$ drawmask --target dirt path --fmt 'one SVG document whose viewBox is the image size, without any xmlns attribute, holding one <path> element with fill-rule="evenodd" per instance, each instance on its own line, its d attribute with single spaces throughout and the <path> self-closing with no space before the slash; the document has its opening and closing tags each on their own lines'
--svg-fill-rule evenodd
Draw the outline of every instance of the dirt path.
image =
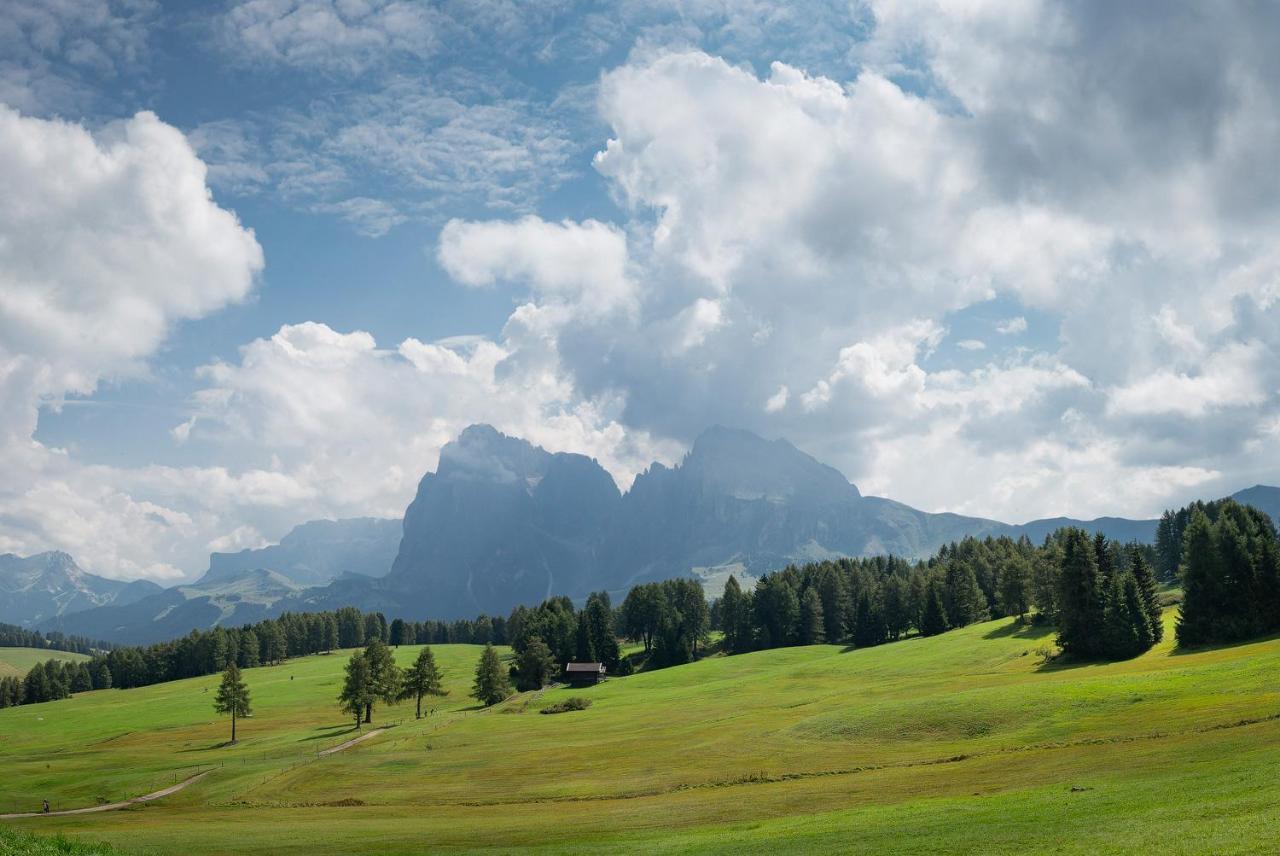
<svg viewBox="0 0 1280 856">
<path fill-rule="evenodd" d="M 124 801 L 98 805 L 77 809 L 54 811 L 48 813 L 38 812 L 0 814 L 0 820 L 5 820 L 35 817 L 76 815 L 117 810 L 133 805 L 152 801 L 175 793 L 198 781 L 208 775 L 213 770 L 207 770 L 196 774 L 176 784 L 157 791 Z"/>
<path fill-rule="evenodd" d="M 351 739 L 331 748 L 318 752 L 317 755 L 321 757 L 327 756 L 344 750 L 363 741 L 371 738 L 383 732 L 386 729 L 378 728 L 369 731 L 357 737 Z"/>
</svg>

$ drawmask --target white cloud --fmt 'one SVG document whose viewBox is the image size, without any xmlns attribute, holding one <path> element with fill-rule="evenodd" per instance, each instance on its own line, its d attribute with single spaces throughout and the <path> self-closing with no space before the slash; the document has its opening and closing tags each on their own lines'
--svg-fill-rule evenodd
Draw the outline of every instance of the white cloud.
<svg viewBox="0 0 1280 856">
<path fill-rule="evenodd" d="M 203 316 L 247 296 L 264 259 L 252 232 L 210 200 L 204 170 L 182 134 L 147 112 L 108 126 L 95 136 L 77 124 L 29 118 L 0 106 L 0 198 L 23 203 L 0 206 L 0 465 L 7 475 L 0 487 L 0 512 L 11 548 L 28 552 L 56 547 L 73 551 L 94 569 L 114 575 L 170 578 L 176 573 L 171 551 L 198 531 L 192 514 L 124 488 L 116 470 L 80 466 L 65 453 L 33 441 L 39 407 L 67 396 L 91 394 L 102 380 L 144 372 L 146 363 L 177 322 Z"/>
<path fill-rule="evenodd" d="M 1024 333 L 1028 328 L 1028 323 L 1026 318 L 1021 316 L 1017 316 L 1003 320 L 996 325 L 996 331 L 1003 335 L 1014 335 Z"/>
<path fill-rule="evenodd" d="M 789 390 L 786 385 L 782 385 L 778 389 L 766 402 L 764 408 L 766 413 L 775 413 L 784 409 L 788 403 L 789 397 Z"/>
<path fill-rule="evenodd" d="M 252 60 L 327 71 L 357 74 L 400 55 L 422 58 L 432 55 L 439 47 L 439 17 L 432 5 L 390 0 L 244 0 L 227 11 L 223 24 L 223 35 L 237 51 Z"/>
<path fill-rule="evenodd" d="M 965 339 L 957 342 L 956 346 L 964 350 L 971 351 L 978 351 L 986 349 L 986 345 L 983 341 L 974 339 Z"/>
<path fill-rule="evenodd" d="M 246 297 L 264 260 L 252 232 L 209 199 L 203 167 L 180 132 L 146 112 L 107 127 L 95 137 L 79 125 L 29 118 L 0 106 L 0 198 L 23 202 L 0 207 L 0 389 L 6 404 L 3 424 L 12 435 L 31 436 L 38 402 L 71 393 L 88 394 L 102 378 L 137 371 L 178 320 L 202 316 Z"/>
<path fill-rule="evenodd" d="M 1175 415 L 1185 417 L 1199 417 L 1218 409 L 1259 405 L 1275 394 L 1275 390 L 1266 388 L 1262 368 L 1275 363 L 1275 355 L 1258 342 L 1233 343 L 1208 357 L 1195 374 L 1182 373 L 1165 370 L 1154 373 L 1111 391 L 1108 403 L 1108 412 L 1123 415 Z"/>
<path fill-rule="evenodd" d="M 438 258 L 445 270 L 456 280 L 468 286 L 489 286 L 500 280 L 527 283 L 538 296 L 555 301 L 565 301 L 600 311 L 622 306 L 631 302 L 633 287 L 627 276 L 627 245 L 623 231 L 597 221 L 550 223 L 531 215 L 514 222 L 472 222 L 450 220 L 440 234 Z"/>
</svg>

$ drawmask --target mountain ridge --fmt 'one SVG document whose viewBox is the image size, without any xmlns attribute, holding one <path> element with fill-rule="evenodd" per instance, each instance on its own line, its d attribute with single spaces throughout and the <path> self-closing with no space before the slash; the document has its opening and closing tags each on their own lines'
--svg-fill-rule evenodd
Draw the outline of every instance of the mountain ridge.
<svg viewBox="0 0 1280 856">
<path fill-rule="evenodd" d="M 425 473 L 401 524 L 362 518 L 344 522 L 353 532 L 374 533 L 363 552 L 319 536 L 324 561 L 294 568 L 295 579 L 279 567 L 270 567 L 286 584 L 254 574 L 256 565 L 286 565 L 310 554 L 285 543 L 297 533 L 325 533 L 343 521 L 314 522 L 297 526 L 279 545 L 233 554 L 213 554 L 208 572 L 198 582 L 153 594 L 142 603 L 98 607 L 58 619 L 56 628 L 118 641 L 171 631 L 179 621 L 237 623 L 285 611 L 332 609 L 351 605 L 412 618 L 459 618 L 481 613 L 504 614 L 518 603 L 534 604 L 555 593 L 581 599 L 595 589 L 620 593 L 639 582 L 693 574 L 712 592 L 733 572 L 746 580 L 789 564 L 835 557 L 891 553 L 909 558 L 927 558 L 942 544 L 972 536 L 1024 536 L 1039 541 L 1056 528 L 1075 525 L 1120 540 L 1154 541 L 1157 520 L 1045 518 L 1018 525 L 952 513 L 929 513 L 885 497 L 865 496 L 841 474 L 782 439 L 768 440 L 744 430 L 713 426 L 701 434 L 676 466 L 650 465 L 624 494 L 596 459 L 576 453 L 552 452 L 486 425 L 472 425 L 443 447 L 436 471 Z M 376 569 L 381 562 L 368 556 L 371 545 L 389 555 L 392 540 L 397 545 L 384 577 L 348 571 L 334 555 L 354 556 L 362 567 Z M 1259 485 L 1236 494 L 1249 497 L 1275 518 L 1280 512 L 1280 489 Z"/>
</svg>

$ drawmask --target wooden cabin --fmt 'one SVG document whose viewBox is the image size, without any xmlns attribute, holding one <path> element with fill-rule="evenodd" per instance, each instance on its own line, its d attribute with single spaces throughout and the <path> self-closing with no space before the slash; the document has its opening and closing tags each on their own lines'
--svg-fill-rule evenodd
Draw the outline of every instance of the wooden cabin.
<svg viewBox="0 0 1280 856">
<path fill-rule="evenodd" d="M 566 664 L 564 671 L 564 679 L 572 686 L 583 686 L 594 685 L 603 681 L 606 675 L 606 667 L 600 662 L 571 662 Z"/>
</svg>

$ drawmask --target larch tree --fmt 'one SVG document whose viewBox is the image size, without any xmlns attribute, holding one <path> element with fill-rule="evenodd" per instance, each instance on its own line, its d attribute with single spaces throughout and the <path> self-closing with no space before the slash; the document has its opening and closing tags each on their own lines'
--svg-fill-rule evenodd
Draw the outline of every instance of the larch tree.
<svg viewBox="0 0 1280 856">
<path fill-rule="evenodd" d="M 250 693 L 246 683 L 242 679 L 240 669 L 233 661 L 226 668 L 215 697 L 214 707 L 217 712 L 231 715 L 231 744 L 237 743 L 237 720 L 241 717 L 251 715 Z"/>
<path fill-rule="evenodd" d="M 400 696 L 403 677 L 401 670 L 395 665 L 393 653 L 380 636 L 375 636 L 367 644 L 364 655 L 369 668 L 372 695 L 366 706 L 364 722 L 371 723 L 372 706 L 376 700 L 389 705 L 395 703 Z"/>
<path fill-rule="evenodd" d="M 338 699 L 341 709 L 354 717 L 356 730 L 360 728 L 362 717 L 375 698 L 369 663 L 362 652 L 355 652 L 346 665 L 344 683 Z"/>
<path fill-rule="evenodd" d="M 412 665 L 405 671 L 399 699 L 416 698 L 416 718 L 420 719 L 422 715 L 422 698 L 427 695 L 444 696 L 449 692 L 442 687 L 442 674 L 435 661 L 433 653 L 429 646 L 422 649 Z"/>
</svg>

